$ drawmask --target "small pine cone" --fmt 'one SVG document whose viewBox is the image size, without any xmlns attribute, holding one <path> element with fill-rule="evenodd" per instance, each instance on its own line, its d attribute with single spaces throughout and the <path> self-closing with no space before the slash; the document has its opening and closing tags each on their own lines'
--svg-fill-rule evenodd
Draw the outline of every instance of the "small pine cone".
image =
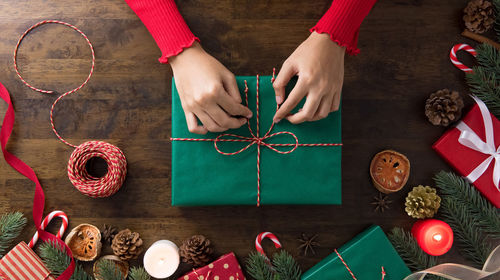
<svg viewBox="0 0 500 280">
<path fill-rule="evenodd" d="M 425 109 L 425 114 L 430 122 L 434 125 L 448 126 L 450 124 L 456 121 L 460 118 L 464 104 L 463 99 L 457 91 L 451 91 L 448 89 L 442 89 L 430 95 L 426 102 Z"/>
<path fill-rule="evenodd" d="M 129 229 L 126 229 L 119 232 L 114 238 L 112 242 L 111 246 L 113 250 L 114 254 L 124 261 L 128 261 L 132 259 L 136 259 L 142 252 L 143 248 L 142 249 L 143 242 L 138 233 L 137 232 L 133 232 Z"/>
<path fill-rule="evenodd" d="M 182 257 L 182 261 L 190 264 L 196 267 L 200 267 L 205 265 L 210 262 L 213 251 L 210 240 L 202 235 L 195 235 L 190 238 L 186 240 L 184 240 L 180 248 L 180 256 Z"/>
<path fill-rule="evenodd" d="M 418 185 L 420 186 L 414 187 L 412 191 L 407 194 L 405 205 L 405 210 L 411 217 L 420 219 L 427 218 L 432 218 L 437 212 L 440 206 L 441 199 L 436 193 L 436 189 L 426 186 Z"/>
<path fill-rule="evenodd" d="M 489 30 L 494 25 L 495 19 L 495 13 L 493 5 L 490 1 L 484 0 L 471 0 L 464 9 L 464 13 L 463 18 L 466 27 L 469 31 L 477 33 L 483 33 Z"/>
<path fill-rule="evenodd" d="M 113 226 L 104 224 L 102 230 L 101 228 L 101 233 L 103 240 L 104 240 L 109 244 L 111 244 L 115 236 L 118 232 L 117 228 Z"/>
</svg>

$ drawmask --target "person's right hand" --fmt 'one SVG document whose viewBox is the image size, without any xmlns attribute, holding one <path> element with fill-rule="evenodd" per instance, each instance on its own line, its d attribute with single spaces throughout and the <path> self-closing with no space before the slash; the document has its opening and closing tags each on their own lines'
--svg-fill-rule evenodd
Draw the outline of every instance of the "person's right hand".
<svg viewBox="0 0 500 280">
<path fill-rule="evenodd" d="M 191 133 L 204 134 L 208 131 L 213 132 L 221 132 L 230 129 L 238 128 L 247 122 L 247 118 L 251 118 L 252 114 L 251 110 L 241 104 L 242 100 L 239 91 L 234 75 L 218 61 L 213 57 L 204 51 L 202 47 L 196 41 L 192 46 L 186 49 L 179 54 L 169 59 L 173 72 L 176 85 L 185 115 L 188 128 Z M 198 120 L 199 119 L 203 125 L 199 125 Z"/>
</svg>

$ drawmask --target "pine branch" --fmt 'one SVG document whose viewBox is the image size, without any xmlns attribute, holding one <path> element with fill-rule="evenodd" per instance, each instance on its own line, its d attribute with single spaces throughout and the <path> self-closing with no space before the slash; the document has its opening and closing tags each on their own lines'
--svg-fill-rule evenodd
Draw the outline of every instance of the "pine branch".
<svg viewBox="0 0 500 280">
<path fill-rule="evenodd" d="M 271 280 L 275 279 L 273 269 L 270 264 L 268 259 L 261 254 L 257 252 L 251 252 L 248 257 L 246 261 L 246 268 L 249 275 L 256 280 Z"/>
<path fill-rule="evenodd" d="M 122 280 L 123 276 L 121 270 L 116 267 L 115 263 L 111 260 L 104 259 L 99 261 L 98 260 L 96 272 L 96 279 L 105 280 Z"/>
<path fill-rule="evenodd" d="M 0 257 L 1 259 L 11 245 L 13 241 L 18 237 L 25 226 L 26 226 L 27 220 L 21 212 L 14 212 L 5 214 L 0 217 Z"/>
<path fill-rule="evenodd" d="M 129 275 L 129 279 L 132 280 L 151 280 L 150 276 L 149 275 L 145 270 L 143 267 L 137 267 L 139 268 L 134 267 L 130 269 Z"/>
<path fill-rule="evenodd" d="M 476 188 L 472 186 L 464 179 L 451 172 L 440 171 L 434 178 L 437 187 L 442 195 L 448 197 L 456 202 L 466 206 L 471 214 L 473 215 L 478 222 L 477 226 L 486 233 L 494 238 L 500 238 L 500 215 L 498 210 L 482 196 Z"/>
<path fill-rule="evenodd" d="M 436 265 L 436 257 L 428 255 L 421 249 L 416 241 L 413 237 L 411 233 L 399 227 L 394 227 L 388 235 L 388 237 L 396 250 L 408 266 L 412 271 L 420 271 Z"/>
<path fill-rule="evenodd" d="M 45 265 L 53 275 L 57 277 L 63 273 L 70 264 L 71 261 L 68 255 L 66 254 L 61 246 L 53 241 L 49 241 L 42 243 L 39 247 L 39 254 L 41 258 Z M 93 277 L 87 274 L 83 268 L 79 263 L 76 263 L 75 270 L 70 280 L 93 280 Z"/>
<path fill-rule="evenodd" d="M 288 252 L 282 250 L 274 255 L 272 262 L 276 270 L 276 275 L 282 280 L 300 280 L 302 272 L 299 266 L 296 261 Z"/>
<path fill-rule="evenodd" d="M 480 230 L 478 230 L 477 225 L 479 221 L 476 217 L 469 212 L 467 205 L 454 200 L 452 197 L 447 196 L 443 198 L 441 208 L 440 210 L 445 220 L 452 228 L 454 232 L 454 238 L 458 244 L 459 248 L 464 255 L 480 267 L 483 265 L 488 255 L 492 250 L 491 246 L 484 239 Z"/>
</svg>

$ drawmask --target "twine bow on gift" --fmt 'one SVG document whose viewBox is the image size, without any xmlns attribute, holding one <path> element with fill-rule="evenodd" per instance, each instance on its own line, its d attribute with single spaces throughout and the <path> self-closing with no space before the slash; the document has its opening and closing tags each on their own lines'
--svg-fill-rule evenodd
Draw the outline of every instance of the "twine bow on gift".
<svg viewBox="0 0 500 280">
<path fill-rule="evenodd" d="M 479 107 L 483 120 L 484 127 L 485 129 L 486 141 L 482 140 L 465 122 L 461 121 L 456 127 L 461 133 L 458 139 L 459 143 L 469 148 L 487 155 L 490 155 L 471 172 L 466 177 L 470 182 L 474 182 L 484 174 L 492 162 L 494 162 L 493 176 L 492 180 L 497 190 L 500 191 L 499 183 L 500 179 L 500 146 L 496 149 L 495 144 L 493 124 L 490 112 L 484 102 L 483 102 L 478 98 L 472 95 L 472 97 Z"/>
<path fill-rule="evenodd" d="M 259 75 L 257 75 L 256 80 L 256 128 L 255 133 L 251 126 L 249 121 L 247 121 L 248 128 L 251 136 L 250 137 L 227 133 L 218 135 L 216 138 L 212 139 L 188 138 L 171 138 L 172 141 L 214 141 L 214 147 L 218 153 L 229 156 L 236 155 L 248 149 L 254 145 L 257 147 L 257 206 L 260 206 L 261 187 L 260 176 L 260 169 L 261 147 L 262 146 L 266 147 L 275 152 L 281 154 L 289 154 L 295 151 L 299 146 L 308 147 L 342 146 L 342 143 L 324 143 L 304 144 L 300 143 L 297 137 L 294 133 L 287 131 L 283 131 L 271 133 L 274 127 L 274 121 L 264 135 L 265 136 L 260 136 L 259 98 Z M 248 142 L 248 144 L 239 150 L 232 152 L 223 152 L 218 145 L 219 142 Z M 266 140 L 279 135 L 290 135 L 293 139 L 293 143 L 267 143 Z M 246 79 L 245 81 L 245 98 L 246 104 L 248 107 L 248 87 Z M 292 147 L 288 150 L 280 150 L 275 147 Z M 273 70 L 273 76 L 270 83 L 274 82 L 274 68 Z M 279 108 L 279 105 L 276 106 L 276 112 Z"/>
<path fill-rule="evenodd" d="M 334 251 L 337 255 L 349 273 L 353 279 L 353 280 L 357 280 L 357 279 L 352 271 L 343 258 L 339 252 L 338 252 L 336 248 Z M 381 280 L 384 280 L 386 275 L 386 273 L 384 268 L 382 265 L 381 270 Z"/>
</svg>

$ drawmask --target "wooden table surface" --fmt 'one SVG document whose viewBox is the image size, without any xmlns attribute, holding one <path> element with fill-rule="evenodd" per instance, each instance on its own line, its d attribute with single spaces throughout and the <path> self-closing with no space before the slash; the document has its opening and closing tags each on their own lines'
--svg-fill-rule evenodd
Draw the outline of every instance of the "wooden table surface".
<svg viewBox="0 0 500 280">
<path fill-rule="evenodd" d="M 105 223 L 139 232 L 148 246 L 157 239 L 169 239 L 177 243 L 194 234 L 203 234 L 212 240 L 218 253 L 233 251 L 243 260 L 252 249 L 255 236 L 262 231 L 271 231 L 277 234 L 287 250 L 296 255 L 300 233 L 317 234 L 321 245 L 315 256 L 297 257 L 304 271 L 372 224 L 377 224 L 387 231 L 396 225 L 409 229 L 414 221 L 404 213 L 404 198 L 411 187 L 421 184 L 433 185 L 432 177 L 437 171 L 450 169 L 430 147 L 445 130 L 431 125 L 424 115 L 424 102 L 431 92 L 444 88 L 456 89 L 465 94 L 464 75 L 449 62 L 448 53 L 452 45 L 467 41 L 459 35 L 462 28 L 461 14 L 467 0 L 380 0 L 362 25 L 359 38 L 360 55 L 346 58 L 345 80 L 343 90 L 343 204 L 339 206 L 271 206 L 201 207 L 183 208 L 170 206 L 171 145 L 169 140 L 171 125 L 171 68 L 157 62 L 160 51 L 142 23 L 122 0 L 53 1 L 41 0 L 1 0 L 0 5 L 0 81 L 10 90 L 16 110 L 16 126 L 7 148 L 36 170 L 46 193 L 46 213 L 55 209 L 62 209 L 69 215 L 71 227 L 85 222 L 100 226 Z M 72 149 L 59 142 L 50 129 L 49 109 L 56 96 L 39 94 L 24 86 L 16 76 L 12 64 L 12 54 L 18 38 L 29 26 L 43 19 L 59 19 L 76 25 L 88 35 L 96 50 L 96 70 L 88 85 L 76 94 L 65 98 L 55 110 L 56 127 L 70 142 L 78 144 L 90 139 L 104 140 L 119 146 L 128 159 L 128 176 L 123 188 L 114 196 L 104 199 L 93 199 L 80 194 L 69 182 L 66 172 L 67 161 Z M 309 34 L 308 30 L 329 7 L 331 0 L 313 1 L 230 1 L 176 1 L 188 24 L 207 50 L 237 75 L 270 74 L 272 67 L 278 67 Z M 35 86 L 63 92 L 77 86 L 87 75 L 90 64 L 90 52 L 84 40 L 71 29 L 56 25 L 46 25 L 37 29 L 26 38 L 19 51 L 19 65 L 24 77 Z M 374 153 L 387 148 L 398 150 L 409 157 L 413 170 L 404 190 L 389 196 L 393 202 L 389 211 L 378 214 L 370 203 L 377 194 L 369 179 L 368 166 Z M 29 226 L 22 237 L 27 241 L 34 229 L 31 216 L 34 185 L 0 159 L 0 212 L 19 209 L 29 217 Z M 455 249 L 440 260 L 464 262 Z M 4 115 L 6 105 L 0 102 L 0 116 Z"/>
</svg>

